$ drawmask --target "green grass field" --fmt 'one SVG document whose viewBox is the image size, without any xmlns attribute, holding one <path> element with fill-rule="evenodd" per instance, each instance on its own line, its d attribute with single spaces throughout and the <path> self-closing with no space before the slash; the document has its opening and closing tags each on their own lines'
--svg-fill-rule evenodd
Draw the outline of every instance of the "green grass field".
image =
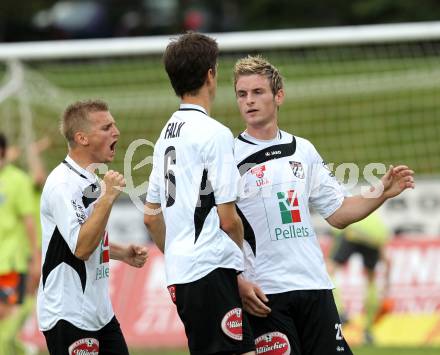
<svg viewBox="0 0 440 355">
<path fill-rule="evenodd" d="M 440 354 L 440 348 L 431 348 L 427 347 L 415 348 L 384 348 L 367 346 L 365 347 L 361 347 L 353 348 L 353 353 L 356 355 L 436 355 Z M 185 351 L 181 350 L 145 350 L 144 351 L 138 350 L 133 350 L 129 353 L 132 355 L 188 355 L 189 353 Z M 47 353 L 42 353 L 39 355 L 47 355 Z"/>
</svg>

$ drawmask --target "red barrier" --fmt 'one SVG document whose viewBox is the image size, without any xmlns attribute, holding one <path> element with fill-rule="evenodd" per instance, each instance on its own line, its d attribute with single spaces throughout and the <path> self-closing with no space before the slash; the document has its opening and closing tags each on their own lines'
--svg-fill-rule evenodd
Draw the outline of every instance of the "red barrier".
<svg viewBox="0 0 440 355">
<path fill-rule="evenodd" d="M 386 280 L 384 264 L 379 265 L 377 272 L 377 281 L 380 291 L 388 282 L 388 289 L 384 296 L 393 300 L 393 313 L 431 313 L 440 310 L 440 254 L 440 239 L 414 239 L 395 238 L 386 246 L 385 254 L 390 266 L 388 280 Z M 362 312 L 364 290 L 366 282 L 361 258 L 354 256 L 349 261 L 345 269 L 335 277 L 338 285 L 342 290 L 342 296 L 348 313 L 355 314 Z"/>
<path fill-rule="evenodd" d="M 142 269 L 135 269 L 119 262 L 111 262 L 111 296 L 116 314 L 120 322 L 127 341 L 131 347 L 183 347 L 187 345 L 183 327 L 166 288 L 163 255 L 154 247 L 150 247 L 148 264 Z M 395 239 L 386 247 L 386 253 L 390 261 L 391 266 L 389 280 L 389 294 L 395 301 L 394 313 L 427 313 L 440 310 L 440 239 L 420 240 Z M 363 290 L 365 280 L 362 274 L 362 261 L 357 258 L 351 258 L 347 267 L 339 276 L 344 298 L 351 312 L 355 313 L 361 311 Z M 45 341 L 38 330 L 34 317 L 26 325 L 23 334 L 25 340 L 43 345 Z M 378 274 L 379 285 L 384 282 L 383 270 L 379 269 Z M 328 245 L 324 242 L 323 249 L 327 249 Z"/>
</svg>

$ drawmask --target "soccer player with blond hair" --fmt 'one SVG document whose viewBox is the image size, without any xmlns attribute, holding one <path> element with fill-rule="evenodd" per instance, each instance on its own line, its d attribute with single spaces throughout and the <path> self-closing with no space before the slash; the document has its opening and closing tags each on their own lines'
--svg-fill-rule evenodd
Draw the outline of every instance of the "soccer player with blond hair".
<svg viewBox="0 0 440 355">
<path fill-rule="evenodd" d="M 236 205 L 244 225 L 244 235 L 245 273 L 238 281 L 245 310 L 249 312 L 251 325 L 256 339 L 257 353 L 274 353 L 310 355 L 353 354 L 341 333 L 341 324 L 332 294 L 333 285 L 326 270 L 322 253 L 311 221 L 309 207 L 313 207 L 333 227 L 342 228 L 369 215 L 386 200 L 399 194 L 406 189 L 414 187 L 413 172 L 406 166 L 391 167 L 371 191 L 369 196 L 348 196 L 329 170 L 318 152 L 310 141 L 279 129 L 278 124 L 279 109 L 285 98 L 283 80 L 277 68 L 260 56 L 248 56 L 237 61 L 234 70 L 234 88 L 239 111 L 247 127 L 235 140 L 235 160 L 240 172 L 243 194 Z"/>
<path fill-rule="evenodd" d="M 45 336 L 49 353 L 53 355 L 89 354 L 114 355 L 129 354 L 125 340 L 113 311 L 109 294 L 109 258 L 120 260 L 134 267 L 142 267 L 147 259 L 147 247 L 132 245 L 118 245 L 111 242 L 106 226 L 112 208 L 125 184 L 124 177 L 119 172 L 108 170 L 101 183 L 94 171 L 97 164 L 112 162 L 116 152 L 115 147 L 120 135 L 119 131 L 106 103 L 99 100 L 88 100 L 73 103 L 66 108 L 61 121 L 61 131 L 68 143 L 68 153 L 65 159 L 50 173 L 44 186 L 41 201 L 42 245 L 42 271 L 37 300 L 37 310 L 39 326 Z"/>
</svg>

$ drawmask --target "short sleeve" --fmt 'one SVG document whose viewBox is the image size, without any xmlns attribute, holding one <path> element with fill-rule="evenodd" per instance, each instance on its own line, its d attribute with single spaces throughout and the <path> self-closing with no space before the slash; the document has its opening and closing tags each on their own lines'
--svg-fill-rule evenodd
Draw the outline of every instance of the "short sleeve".
<svg viewBox="0 0 440 355">
<path fill-rule="evenodd" d="M 49 208 L 55 224 L 68 245 L 72 253 L 75 252 L 80 229 L 82 224 L 86 221 L 85 207 L 82 201 L 82 194 L 80 190 L 73 192 L 66 184 L 59 184 L 53 188 L 49 196 Z"/>
<path fill-rule="evenodd" d="M 207 175 L 213 190 L 216 204 L 220 204 L 235 201 L 238 196 L 238 189 L 240 177 L 234 158 L 233 149 L 234 140 L 231 131 L 225 128 L 214 135 L 208 142 L 205 148 L 205 164 L 207 167 L 208 174 Z"/>
<path fill-rule="evenodd" d="M 323 218 L 327 218 L 331 215 L 341 206 L 344 199 L 348 194 L 346 190 L 337 180 L 331 171 L 327 167 L 325 162 L 317 151 L 313 145 L 311 145 L 311 155 L 312 161 L 311 172 L 312 170 L 311 179 L 311 191 L 309 199 L 310 204 Z"/>
<path fill-rule="evenodd" d="M 160 178 L 161 178 L 160 174 L 159 161 L 155 150 L 153 157 L 153 165 L 151 173 L 149 178 L 148 187 L 146 198 L 146 202 L 154 203 L 159 204 L 161 203 L 160 194 Z"/>
</svg>

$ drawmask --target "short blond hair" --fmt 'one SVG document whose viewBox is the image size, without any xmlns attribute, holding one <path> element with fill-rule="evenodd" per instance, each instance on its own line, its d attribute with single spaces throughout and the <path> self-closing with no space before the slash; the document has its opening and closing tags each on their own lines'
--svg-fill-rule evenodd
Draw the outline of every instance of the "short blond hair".
<svg viewBox="0 0 440 355">
<path fill-rule="evenodd" d="M 64 136 L 70 147 L 72 147 L 75 145 L 74 136 L 78 131 L 85 130 L 89 128 L 90 121 L 89 120 L 89 113 L 100 112 L 110 111 L 107 103 L 101 100 L 86 100 L 84 101 L 78 101 L 71 104 L 66 108 L 62 116 L 60 124 L 60 130 L 62 135 Z"/>
<path fill-rule="evenodd" d="M 249 56 L 239 59 L 236 63 L 234 67 L 234 90 L 236 89 L 236 85 L 239 77 L 245 75 L 251 75 L 256 74 L 265 76 L 269 81 L 271 89 L 273 94 L 276 95 L 280 89 L 283 89 L 283 79 L 277 68 L 260 55 L 254 56 L 249 55 Z"/>
</svg>

